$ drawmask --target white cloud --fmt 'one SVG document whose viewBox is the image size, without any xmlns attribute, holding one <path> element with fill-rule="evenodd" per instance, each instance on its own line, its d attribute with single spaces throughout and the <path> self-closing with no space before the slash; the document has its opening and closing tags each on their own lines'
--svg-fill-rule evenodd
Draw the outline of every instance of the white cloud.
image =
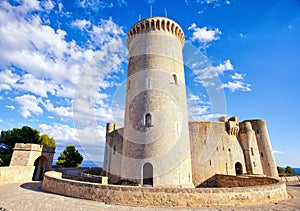
<svg viewBox="0 0 300 211">
<path fill-rule="evenodd" d="M 223 114 L 217 113 L 215 114 L 211 114 L 203 115 L 202 118 L 204 120 L 215 120 L 220 118 L 221 117 L 226 116 L 226 114 Z"/>
<path fill-rule="evenodd" d="M 232 71 L 234 71 L 234 67 L 230 60 L 226 60 L 223 62 L 216 66 L 205 65 L 200 62 L 201 63 L 196 63 L 192 64 L 192 70 L 195 75 L 194 81 L 199 83 L 203 85 L 203 86 L 207 88 L 210 87 L 214 87 L 217 89 L 221 88 L 226 88 L 230 90 L 232 91 L 230 92 L 241 91 L 251 91 L 251 84 L 244 82 L 244 80 L 245 74 L 238 73 L 234 73 L 234 74 L 230 76 L 232 81 L 228 81 L 223 83 L 220 80 L 219 76 L 221 75 L 223 76 L 225 72 Z"/>
<path fill-rule="evenodd" d="M 200 99 L 200 97 L 191 93 L 189 93 L 188 97 L 188 101 L 199 101 Z"/>
<path fill-rule="evenodd" d="M 273 150 L 273 153 L 276 154 L 283 154 L 285 152 L 277 150 Z"/>
<path fill-rule="evenodd" d="M 225 60 L 224 62 L 216 66 L 208 66 L 204 68 L 202 64 L 194 64 L 193 68 L 193 72 L 195 75 L 195 81 L 200 83 L 204 86 L 206 87 L 210 86 L 214 86 L 216 85 L 215 80 L 218 79 L 219 75 L 225 74 L 223 73 L 226 71 L 230 71 L 234 70 L 234 66 L 232 64 L 230 60 Z M 203 69 L 198 69 L 198 67 L 202 68 Z"/>
<path fill-rule="evenodd" d="M 93 125 L 89 125 L 89 127 L 82 128 L 82 129 L 71 127 L 65 124 L 55 123 L 53 125 L 41 124 L 40 123 L 39 128 L 41 128 L 41 132 L 55 138 L 56 140 L 67 141 L 79 142 L 82 146 L 98 144 L 103 144 L 105 140 L 106 130 L 106 128 L 101 126 Z"/>
<path fill-rule="evenodd" d="M 61 13 L 63 13 L 63 5 L 60 1 L 58 4 L 58 8 Z"/>
<path fill-rule="evenodd" d="M 4 121 L 4 119 L 3 121 L 0 117 L 0 123 L 3 123 Z"/>
<path fill-rule="evenodd" d="M 103 45 L 107 43 L 112 43 L 116 41 L 120 38 L 119 36 L 125 35 L 124 31 L 123 31 L 122 27 L 119 26 L 115 24 L 112 20 L 112 18 L 107 19 L 109 20 L 103 20 L 105 19 L 100 20 L 100 25 L 96 26 L 97 25 L 93 25 L 91 30 L 87 32 L 89 32 L 91 40 L 93 43 L 97 43 L 99 45 Z M 119 50 L 123 51 L 122 49 Z"/>
<path fill-rule="evenodd" d="M 74 128 L 72 128 L 67 125 L 56 123 L 55 122 L 52 126 L 45 124 L 41 124 L 40 123 L 39 128 L 41 128 L 41 132 L 50 136 L 51 137 L 55 137 L 53 138 L 57 140 L 68 141 L 76 141 L 78 140 L 76 136 L 76 129 Z"/>
<path fill-rule="evenodd" d="M 223 72 L 228 70 L 230 71 L 234 69 L 234 68 L 230 60 L 225 60 L 224 62 L 213 68 L 214 70 L 215 68 L 215 71 L 219 73 L 223 73 Z"/>
<path fill-rule="evenodd" d="M 231 77 L 232 81 L 228 81 L 228 82 L 222 85 L 221 84 L 221 88 L 227 88 L 233 92 L 238 91 L 236 90 L 243 91 L 251 91 L 251 84 L 244 82 L 244 80 L 245 74 L 238 73 L 234 73 L 234 75 L 231 75 Z"/>
<path fill-rule="evenodd" d="M 16 108 L 12 105 L 6 105 L 5 107 L 9 109 L 14 110 Z"/>
<path fill-rule="evenodd" d="M 192 93 L 189 93 L 187 98 L 188 106 L 188 112 L 189 120 L 197 120 L 202 119 L 203 116 L 207 114 L 210 110 L 210 103 L 206 100 L 204 95 L 196 95 Z"/>
<path fill-rule="evenodd" d="M 42 97 L 46 97 L 48 96 L 47 94 L 48 92 L 52 94 L 53 95 L 55 95 L 57 87 L 57 85 L 55 81 L 47 80 L 42 80 L 38 79 L 34 76 L 30 74 L 26 74 L 22 76 L 22 77 L 19 81 L 19 83 L 15 86 L 19 89 L 23 90 L 27 92 L 30 92 L 37 95 Z"/>
<path fill-rule="evenodd" d="M 53 113 L 59 117 L 66 118 L 72 118 L 73 116 L 73 112 L 71 107 L 65 106 L 59 106 L 55 107 L 50 101 L 48 98 L 47 100 L 43 101 L 41 101 L 41 104 L 45 107 L 47 111 Z"/>
<path fill-rule="evenodd" d="M 73 114 L 72 108 L 70 104 L 58 105 L 62 98 L 73 98 L 79 79 L 87 84 L 82 91 L 86 94 L 82 99 L 93 99 L 99 91 L 109 87 L 116 86 L 115 79 L 111 77 L 111 74 L 122 71 L 120 65 L 126 57 L 126 49 L 124 44 L 121 39 L 125 34 L 122 28 L 114 23 L 111 17 L 108 20 L 100 19 L 100 24 L 96 25 L 87 20 L 78 20 L 72 23 L 75 26 L 83 29 L 89 34 L 87 45 L 81 46 L 73 40 L 67 42 L 66 37 L 67 32 L 62 29 L 55 29 L 43 22 L 43 18 L 39 12 L 42 12 L 39 1 L 33 0 L 15 7 L 3 0 L 0 4 L 0 23 L 1 27 L 0 34 L 1 39 L 0 46 L 0 90 L 4 90 L 31 93 L 20 97 L 16 97 L 21 115 L 26 118 L 34 115 L 39 115 L 43 113 L 40 103 L 45 107 L 47 111 L 61 118 L 71 118 Z M 108 106 L 105 102 L 99 102 L 97 98 L 95 102 L 97 106 L 91 105 L 92 109 L 103 113 L 95 115 L 97 119 L 103 118 L 103 120 L 111 119 L 112 113 Z M 43 8 L 50 10 L 54 8 L 53 2 L 49 0 L 41 3 Z M 125 5 L 127 1 L 119 0 L 115 4 Z M 56 5 L 61 12 L 63 9 L 63 5 L 60 3 Z M 93 72 L 87 69 L 94 64 Z M 82 1 L 82 2 L 92 3 L 91 1 Z M 7 69 L 12 66 L 16 69 Z M 95 86 L 97 89 L 88 89 Z M 103 96 L 108 99 L 111 96 Z M 81 117 L 85 119 L 88 117 Z"/>
<path fill-rule="evenodd" d="M 104 153 L 103 149 L 104 149 L 105 138 L 106 132 L 106 128 L 100 125 L 88 125 L 87 127 L 81 128 L 70 127 L 69 125 L 57 123 L 53 123 L 52 125 L 46 124 L 40 124 L 39 127 L 42 133 L 44 133 L 55 139 L 57 146 L 64 146 L 68 143 L 78 143 L 81 153 L 86 156 L 90 159 L 94 161 L 98 161 L 98 162 L 103 160 Z"/>
<path fill-rule="evenodd" d="M 222 85 L 221 88 L 227 88 L 233 92 L 238 91 L 236 90 L 245 91 L 251 91 L 251 84 L 243 82 L 244 81 L 231 81 L 227 82 L 228 83 Z"/>
<path fill-rule="evenodd" d="M 54 5 L 52 1 L 50 0 L 46 1 L 44 1 L 42 2 L 43 6 L 46 10 L 52 10 L 54 7 Z"/>
<path fill-rule="evenodd" d="M 231 75 L 231 78 L 234 80 L 244 80 L 245 74 L 237 73 L 233 74 L 235 75 Z"/>
<path fill-rule="evenodd" d="M 79 19 L 75 20 L 76 21 L 72 22 L 72 26 L 75 27 L 80 28 L 78 29 L 82 30 L 87 27 L 90 27 L 91 26 L 91 22 L 87 20 L 77 20 Z"/>
<path fill-rule="evenodd" d="M 209 29 L 209 28 L 205 26 L 201 28 L 199 27 L 194 23 L 187 29 L 193 31 L 191 39 L 193 41 L 198 41 L 202 43 L 206 46 L 207 46 L 207 44 L 211 42 L 219 39 L 221 37 L 219 37 L 222 33 L 218 28 L 214 29 Z"/>
<path fill-rule="evenodd" d="M 90 10 L 94 12 L 96 12 L 103 9 L 110 8 L 114 7 L 114 4 L 111 2 L 109 3 L 105 1 L 93 0 L 76 0 L 79 2 L 79 6 L 82 8 L 87 9 L 85 10 Z"/>
<path fill-rule="evenodd" d="M 156 0 L 146 0 L 148 4 L 152 4 L 155 3 Z"/>
<path fill-rule="evenodd" d="M 11 90 L 11 87 L 15 85 L 16 83 L 20 78 L 21 77 L 16 74 L 12 73 L 12 71 L 8 69 L 3 70 L 5 71 L 0 71 L 0 90 L 3 89 Z"/>
<path fill-rule="evenodd" d="M 199 3 L 205 5 L 212 5 L 214 8 L 219 7 L 223 4 L 228 5 L 229 5 L 231 4 L 231 0 L 185 0 L 186 5 L 189 5 L 191 3 Z"/>
<path fill-rule="evenodd" d="M 58 81 L 71 80 L 74 84 L 80 72 L 79 69 L 72 68 L 76 64 L 83 61 L 77 57 L 82 54 L 83 50 L 72 41 L 68 43 L 64 40 L 65 38 L 66 32 L 62 30 L 58 30 L 56 31 L 49 26 L 43 24 L 38 16 L 32 16 L 30 20 L 28 20 L 22 17 L 15 17 L 15 10 L 13 7 L 9 7 L 7 11 L 0 10 L 0 17 L 3 16 L 4 18 L 0 19 L 1 27 L 0 36 L 2 40 L 1 44 L 0 61 L 0 67 L 4 68 L 9 65 L 12 64 L 38 77 L 51 78 Z M 71 67 L 73 75 L 67 74 L 70 70 Z"/>
<path fill-rule="evenodd" d="M 25 118 L 31 117 L 33 114 L 38 115 L 42 114 L 43 112 L 42 108 L 38 105 L 39 103 L 39 98 L 38 100 L 35 96 L 26 94 L 27 95 L 20 96 L 15 98 L 15 101 L 19 104 L 20 108 L 20 114 Z"/>
</svg>

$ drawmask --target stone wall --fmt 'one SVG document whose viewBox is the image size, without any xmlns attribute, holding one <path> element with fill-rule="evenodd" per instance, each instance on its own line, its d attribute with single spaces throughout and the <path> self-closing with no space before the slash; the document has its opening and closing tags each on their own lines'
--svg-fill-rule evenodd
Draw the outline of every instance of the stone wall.
<svg viewBox="0 0 300 211">
<path fill-rule="evenodd" d="M 119 126 L 115 123 L 107 123 L 106 139 L 105 150 L 104 162 L 104 166 L 103 171 L 104 169 L 104 175 L 109 177 L 109 183 L 114 183 L 118 182 L 121 176 L 122 151 L 123 147 L 123 128 L 119 128 Z"/>
<path fill-rule="evenodd" d="M 237 176 L 223 175 L 219 175 L 217 174 L 207 180 L 197 187 L 240 187 L 253 186 L 257 186 L 268 185 L 278 183 L 278 180 L 273 178 L 258 176 Z"/>
<path fill-rule="evenodd" d="M 0 167 L 0 185 L 3 184 L 16 183 L 23 182 L 27 182 L 32 180 L 34 170 L 34 166 L 12 166 L 8 167 Z"/>
<path fill-rule="evenodd" d="M 63 173 L 62 178 L 67 179 L 80 181 L 91 182 L 95 183 L 108 184 L 108 178 L 106 177 L 94 175 L 89 174 L 81 172 L 80 175 L 68 175 L 64 174 Z"/>
<path fill-rule="evenodd" d="M 209 178 L 216 174 L 231 175 L 236 175 L 235 165 L 238 161 L 242 166 L 242 173 L 246 173 L 244 157 L 243 151 L 239 142 L 235 134 L 231 134 L 227 132 L 226 127 L 226 122 L 198 121 L 189 121 L 189 131 L 191 143 L 191 152 L 192 164 L 193 182 L 195 186 L 197 186 Z"/>
<path fill-rule="evenodd" d="M 43 146 L 42 145 L 32 144 L 16 143 L 14 149 L 12 158 L 10 164 L 10 166 L 24 166 L 28 165 L 33 166 L 36 159 L 41 156 L 42 150 L 43 150 Z"/>
<path fill-rule="evenodd" d="M 14 149 L 13 153 L 9 167 L 0 167 L 0 184 L 14 183 L 19 182 L 27 182 L 33 180 L 38 180 L 42 179 L 43 173 L 45 170 L 49 170 L 52 166 L 52 162 L 55 151 L 55 148 L 51 147 L 48 147 L 36 144 L 26 143 L 28 144 L 20 143 L 16 143 Z"/>
<path fill-rule="evenodd" d="M 36 165 L 38 164 L 34 162 L 36 162 L 38 158 L 43 157 L 46 159 L 45 167 L 49 170 L 52 166 L 53 157 L 55 152 L 55 148 L 53 147 L 49 147 L 41 145 L 28 143 L 24 144 L 25 143 L 16 143 L 14 148 L 13 150 L 13 154 L 11 159 L 10 166 L 31 166 Z"/>
<path fill-rule="evenodd" d="M 243 187 L 229 188 L 155 188 L 143 187 L 123 186 L 105 185 L 75 181 L 60 178 L 63 174 L 51 171 L 46 173 L 43 181 L 42 188 L 43 190 L 68 196 L 93 200 L 106 203 L 145 206 L 158 206 L 181 207 L 212 207 L 235 206 L 244 206 L 271 203 L 275 203 L 287 199 L 288 195 L 287 195 L 285 183 L 279 182 L 275 184 L 264 186 Z"/>
<path fill-rule="evenodd" d="M 296 175 L 294 176 L 280 176 L 280 180 L 284 182 L 287 182 L 300 181 L 300 176 Z"/>
</svg>

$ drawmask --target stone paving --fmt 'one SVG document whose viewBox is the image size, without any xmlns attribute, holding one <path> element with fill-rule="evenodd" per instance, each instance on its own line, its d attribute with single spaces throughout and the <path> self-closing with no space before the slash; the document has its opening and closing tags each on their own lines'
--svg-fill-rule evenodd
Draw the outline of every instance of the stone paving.
<svg viewBox="0 0 300 211">
<path fill-rule="evenodd" d="M 162 207 L 138 207 L 104 204 L 104 203 L 86 200 L 68 197 L 63 196 L 42 191 L 40 188 L 41 183 L 37 182 L 28 182 L 30 183 L 1 185 L 0 188 L 0 211 L 7 210 L 19 211 L 24 210 L 73 210 L 71 211 L 80 210 L 114 210 L 135 211 L 140 210 L 144 211 L 164 210 L 217 210 L 226 211 L 233 210 L 237 211 L 254 210 L 300 210 L 300 182 L 295 182 L 287 183 L 287 187 L 290 197 L 288 200 L 275 204 L 247 207 L 238 207 L 211 209 L 213 208 L 191 209 L 170 208 Z"/>
</svg>

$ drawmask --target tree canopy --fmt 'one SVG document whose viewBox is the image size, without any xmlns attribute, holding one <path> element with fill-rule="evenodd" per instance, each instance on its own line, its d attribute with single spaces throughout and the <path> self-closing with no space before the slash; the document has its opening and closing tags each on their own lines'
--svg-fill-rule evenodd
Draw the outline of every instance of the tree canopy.
<svg viewBox="0 0 300 211">
<path fill-rule="evenodd" d="M 1 130 L 0 141 L 0 166 L 5 166 L 9 165 L 13 151 L 13 149 L 16 143 L 29 143 L 38 144 L 46 146 L 55 147 L 56 143 L 54 138 L 50 138 L 47 134 L 40 135 L 40 131 L 39 131 L 28 126 L 24 126 L 21 128 L 13 128 L 12 130 L 2 131 Z"/>
<path fill-rule="evenodd" d="M 278 173 L 281 174 L 285 173 L 285 172 L 284 168 L 277 166 Z"/>
<path fill-rule="evenodd" d="M 286 166 L 286 168 L 284 168 L 277 166 L 278 173 L 281 174 L 291 174 L 295 175 L 296 173 L 294 169 L 290 166 Z"/>
<path fill-rule="evenodd" d="M 285 169 L 285 172 L 288 174 L 296 174 L 294 170 L 291 166 L 287 166 Z"/>
<path fill-rule="evenodd" d="M 60 155 L 57 160 L 56 165 L 66 168 L 67 167 L 80 167 L 82 162 L 83 158 L 79 151 L 77 150 L 76 149 L 74 145 L 70 144 L 69 144 L 64 150 Z"/>
<path fill-rule="evenodd" d="M 56 147 L 56 143 L 54 138 L 52 136 L 51 138 L 46 134 L 44 134 L 40 136 L 40 141 L 41 145 L 47 146 Z"/>
</svg>

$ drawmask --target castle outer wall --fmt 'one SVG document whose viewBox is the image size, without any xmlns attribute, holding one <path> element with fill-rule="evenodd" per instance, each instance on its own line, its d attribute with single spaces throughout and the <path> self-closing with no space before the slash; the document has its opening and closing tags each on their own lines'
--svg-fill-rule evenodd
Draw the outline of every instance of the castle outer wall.
<svg viewBox="0 0 300 211">
<path fill-rule="evenodd" d="M 231 175 L 240 175 L 244 174 L 257 175 L 263 175 L 273 177 L 278 177 L 277 168 L 274 159 L 265 121 L 263 120 L 246 120 L 242 122 L 238 122 L 237 116 L 230 118 L 223 118 L 220 122 L 212 121 L 189 121 L 189 128 L 191 155 L 192 176 L 194 186 L 200 186 L 216 174 Z M 121 178 L 120 165 L 121 167 L 123 152 L 123 142 L 122 135 L 123 129 L 115 126 L 114 123 L 108 123 L 109 130 L 107 130 L 106 153 L 104 164 L 104 169 L 108 171 L 107 176 L 109 175 L 110 183 L 115 183 Z M 118 128 L 115 130 L 112 128 Z"/>
<path fill-rule="evenodd" d="M 194 121 L 189 123 L 189 130 L 191 142 L 191 151 L 192 163 L 193 181 L 195 186 L 199 185 L 216 174 L 236 175 L 236 171 L 235 166 L 237 163 L 241 164 L 241 174 L 246 173 L 245 166 L 244 155 L 238 140 L 235 134 L 229 135 L 226 129 L 226 122 L 195 121 Z"/>
</svg>

